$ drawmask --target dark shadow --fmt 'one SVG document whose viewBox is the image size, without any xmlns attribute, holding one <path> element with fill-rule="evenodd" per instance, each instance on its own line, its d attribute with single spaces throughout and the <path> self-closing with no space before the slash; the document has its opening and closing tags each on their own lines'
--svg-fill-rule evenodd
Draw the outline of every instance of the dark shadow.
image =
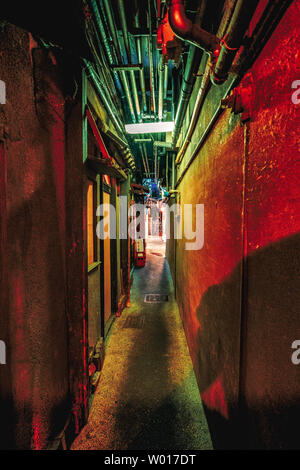
<svg viewBox="0 0 300 470">
<path fill-rule="evenodd" d="M 299 281 L 300 265 L 299 261 L 300 239 L 298 234 L 269 245 L 252 253 L 244 263 L 246 283 L 245 296 L 241 315 L 241 302 L 242 264 L 238 265 L 229 277 L 220 284 L 210 287 L 205 293 L 197 310 L 200 327 L 198 333 L 198 351 L 195 364 L 196 374 L 213 442 L 215 448 L 290 449 L 300 448 L 297 429 L 300 418 L 300 393 L 299 370 L 291 361 L 291 345 L 294 340 L 299 338 L 299 308 L 300 300 Z"/>
</svg>

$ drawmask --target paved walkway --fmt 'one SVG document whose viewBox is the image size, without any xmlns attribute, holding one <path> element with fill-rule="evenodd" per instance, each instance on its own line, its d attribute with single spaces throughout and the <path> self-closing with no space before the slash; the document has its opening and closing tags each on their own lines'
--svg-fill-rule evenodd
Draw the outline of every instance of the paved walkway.
<svg viewBox="0 0 300 470">
<path fill-rule="evenodd" d="M 212 445 L 183 329 L 174 295 L 172 282 L 167 261 L 164 256 L 164 245 L 155 240 L 148 244 L 147 267 L 135 271 L 132 292 L 131 307 L 125 310 L 121 318 L 117 320 L 112 328 L 101 378 L 94 399 L 88 423 L 73 445 L 73 449 L 124 450 L 182 450 L 211 449 Z M 168 302 L 158 304 L 144 303 L 144 296 L 149 293 L 170 295 Z"/>
</svg>

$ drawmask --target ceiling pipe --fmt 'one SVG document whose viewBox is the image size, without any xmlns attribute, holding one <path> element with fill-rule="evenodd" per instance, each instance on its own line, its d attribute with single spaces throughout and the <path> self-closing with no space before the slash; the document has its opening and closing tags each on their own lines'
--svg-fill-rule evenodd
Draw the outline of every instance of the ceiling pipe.
<svg viewBox="0 0 300 470">
<path fill-rule="evenodd" d="M 172 146 L 175 147 L 180 133 L 187 108 L 193 89 L 196 79 L 196 75 L 198 71 L 202 55 L 200 50 L 191 44 L 189 52 L 185 69 L 183 81 L 176 113 L 175 120 L 175 127 L 172 138 Z"/>
<path fill-rule="evenodd" d="M 119 116 L 108 93 L 103 85 L 94 69 L 93 65 L 84 59 L 85 68 L 87 72 L 87 77 L 93 81 L 96 90 L 100 98 L 103 103 L 107 113 L 111 120 L 117 132 L 119 132 L 122 137 L 117 139 L 121 146 L 125 144 L 126 148 L 125 152 L 130 154 L 130 158 L 127 159 L 131 168 L 134 170 L 135 166 L 135 162 L 130 150 L 128 144 L 124 138 L 124 128 L 122 123 L 119 118 Z"/>
<path fill-rule="evenodd" d="M 181 66 L 179 67 L 174 67 L 172 70 L 172 120 L 174 120 L 175 119 L 178 101 L 180 94 L 180 87 L 181 79 L 180 81 L 181 71 Z"/>
<path fill-rule="evenodd" d="M 143 67 L 140 71 L 139 69 L 140 84 L 142 97 L 142 104 L 143 114 L 147 112 L 147 102 L 146 91 L 145 78 L 144 69 Z M 135 13 L 134 18 L 134 26 L 138 31 L 140 28 L 140 15 L 139 4 L 138 0 L 134 0 L 134 9 Z M 142 39 L 141 36 L 136 38 L 136 43 L 138 62 L 143 65 L 142 43 Z"/>
<path fill-rule="evenodd" d="M 139 73 L 140 75 L 140 82 L 142 94 L 142 105 L 144 112 L 147 112 L 147 106 L 146 89 L 145 80 L 144 69 L 141 69 Z M 137 41 L 137 48 L 138 62 L 142 64 L 143 63 L 142 48 L 142 38 L 138 36 Z"/>
<path fill-rule="evenodd" d="M 139 147 L 142 158 L 144 168 L 146 176 L 147 177 L 148 177 L 148 173 L 146 164 L 145 160 L 144 155 L 142 144 L 139 144 Z"/>
<path fill-rule="evenodd" d="M 120 72 L 122 81 L 124 88 L 128 103 L 132 120 L 135 124 L 136 120 L 133 103 L 131 98 L 131 94 L 129 85 L 125 71 L 122 71 Z"/>
<path fill-rule="evenodd" d="M 173 149 L 173 147 L 172 142 L 160 141 L 154 141 L 153 143 L 154 147 L 158 147 L 166 149 Z"/>
<path fill-rule="evenodd" d="M 158 117 L 161 122 L 163 118 L 163 112 L 164 92 L 164 82 L 165 66 L 163 57 L 161 54 L 159 62 L 159 71 L 158 69 L 159 77 L 159 94 L 158 113 Z"/>
<path fill-rule="evenodd" d="M 176 113 L 175 118 L 175 127 L 172 138 L 172 146 L 175 148 L 182 126 L 183 122 L 190 99 L 196 80 L 196 75 L 200 66 L 201 58 L 203 54 L 200 49 L 193 45 L 190 45 L 189 52 L 183 78 L 181 90 Z M 195 20 L 196 24 L 200 25 L 203 19 L 207 3 L 207 0 L 202 0 L 201 7 L 198 11 Z"/>
<path fill-rule="evenodd" d="M 193 23 L 186 15 L 184 3 L 184 0 L 167 0 L 169 23 L 174 34 L 181 39 L 190 43 L 204 50 L 209 53 L 213 53 L 220 48 L 220 41 L 217 36 L 204 30 L 197 23 Z"/>
<path fill-rule="evenodd" d="M 108 59 L 110 64 L 113 64 L 113 58 L 110 47 L 109 42 L 107 37 L 102 19 L 100 15 L 99 9 L 96 0 L 90 0 L 90 3 L 98 31 L 99 32 L 103 42 Z"/>
<path fill-rule="evenodd" d="M 206 95 L 208 89 L 211 84 L 210 78 L 211 66 L 209 62 L 205 56 L 203 56 L 202 68 L 201 72 L 204 71 L 199 91 L 197 95 L 196 101 L 194 105 L 193 113 L 191 117 L 189 127 L 187 132 L 183 143 L 177 155 L 175 163 L 176 165 L 180 163 L 190 142 L 196 127 L 204 99 Z"/>
<path fill-rule="evenodd" d="M 167 97 L 168 86 L 169 72 L 169 68 L 168 64 L 169 63 L 165 64 L 164 82 L 164 98 L 166 101 Z"/>
<path fill-rule="evenodd" d="M 150 178 L 150 170 L 148 157 L 146 144 L 143 144 L 144 153 L 145 157 L 145 160 L 147 168 L 148 175 Z"/>
<path fill-rule="evenodd" d="M 223 17 L 218 33 L 216 34 L 224 35 L 224 31 L 229 30 L 227 31 L 232 31 L 231 36 L 234 31 L 239 31 L 241 42 L 256 8 L 257 4 L 257 0 L 253 1 L 253 8 L 251 7 L 251 17 L 244 11 L 249 9 L 249 3 L 245 0 L 238 0 L 234 5 L 232 14 L 227 16 L 227 18 Z M 212 82 L 215 83 L 215 74 L 213 80 L 211 77 L 211 66 L 208 60 L 206 65 L 200 88 L 194 108 L 193 114 L 190 120 L 189 128 L 176 159 L 176 165 L 180 164 L 180 163 L 191 140 L 198 121 L 203 102 L 210 86 Z M 243 31 L 235 24 L 242 12 L 242 8 L 247 18 L 247 25 L 243 20 Z M 228 17 L 232 17 L 228 29 L 227 26 L 228 22 Z M 228 90 L 235 84 L 234 78 Z M 219 84 L 224 82 L 224 75 L 221 81 L 217 82 Z M 228 65 L 229 61 L 223 62 L 223 59 L 221 59 L 223 63 Z M 233 37 L 238 33 L 234 33 Z M 230 62 L 229 69 L 232 63 Z M 222 71 L 224 74 L 224 67 Z M 227 40 L 226 42 L 228 47 Z"/>
<path fill-rule="evenodd" d="M 222 102 L 228 95 L 232 89 L 236 86 L 237 82 L 237 76 L 235 75 L 229 79 L 227 89 L 226 89 L 222 100 L 221 98 L 220 103 L 211 119 L 205 129 L 203 133 L 192 152 L 192 154 L 183 170 L 180 174 L 179 178 L 176 183 L 175 186 L 177 189 L 186 174 L 188 170 L 199 153 L 200 149 L 204 144 L 210 133 L 214 127 L 217 121 L 221 116 L 224 109 L 222 106 Z"/>
<path fill-rule="evenodd" d="M 121 25 L 126 53 L 127 59 L 128 64 L 132 64 L 132 61 L 130 43 L 128 33 L 127 23 L 124 2 L 124 0 L 118 0 L 118 4 L 120 17 Z M 130 77 L 131 83 L 135 104 L 137 114 L 138 118 L 138 121 L 141 121 L 141 112 L 138 94 L 134 71 L 130 69 Z"/>
<path fill-rule="evenodd" d="M 107 18 L 115 49 L 117 57 L 118 62 L 122 64 L 122 58 L 119 46 L 119 42 L 117 32 L 115 20 L 111 8 L 109 0 L 103 0 L 106 14 Z M 132 120 L 135 124 L 136 120 L 133 102 L 131 96 L 131 94 L 127 76 L 124 70 L 120 70 L 120 76 L 125 93 L 127 99 Z"/>
<path fill-rule="evenodd" d="M 119 106 L 115 99 L 117 95 L 116 91 L 115 82 L 120 93 L 123 98 L 123 88 L 118 76 L 115 72 L 113 77 L 110 69 L 110 65 L 114 59 L 111 51 L 106 37 L 102 39 L 102 34 L 105 33 L 101 17 L 96 3 L 91 2 L 91 6 L 94 16 L 94 21 L 86 23 L 86 36 L 91 49 L 95 59 L 97 70 L 101 69 L 101 75 L 103 76 L 106 83 L 111 92 L 113 91 L 114 99 L 117 106 Z M 95 36 L 98 48 L 98 51 L 97 51 L 95 47 L 93 37 Z M 93 34 L 91 37 L 89 25 L 91 27 Z M 100 53 L 100 61 L 98 56 L 98 52 Z"/>
<path fill-rule="evenodd" d="M 147 156 L 145 144 L 139 144 L 140 151 L 142 156 L 143 163 L 145 171 L 146 177 L 149 177 L 149 166 Z"/>
<path fill-rule="evenodd" d="M 118 71 L 139 71 L 143 69 L 143 64 L 139 64 L 133 65 L 129 64 L 119 64 L 113 66 L 112 69 Z"/>
<path fill-rule="evenodd" d="M 123 152 L 123 157 L 124 159 L 131 168 L 133 172 L 134 171 L 136 167 L 134 159 L 129 149 L 126 149 L 124 153 Z"/>
<path fill-rule="evenodd" d="M 211 75 L 212 82 L 216 85 L 222 84 L 227 80 L 229 72 L 236 55 L 242 44 L 246 32 L 248 28 L 253 15 L 260 0 L 253 0 L 250 2 L 246 0 L 238 0 L 228 28 L 228 31 L 221 42 L 221 48 L 219 56 Z"/>
<path fill-rule="evenodd" d="M 106 110 L 112 121 L 117 131 L 118 131 L 123 135 L 125 130 L 116 112 L 114 112 L 114 106 L 112 101 L 109 95 L 106 91 L 105 88 L 101 82 L 91 63 L 90 64 L 85 58 L 84 61 L 88 75 L 92 80 L 106 109 Z"/>
<path fill-rule="evenodd" d="M 192 115 L 189 121 L 189 126 L 182 145 L 177 155 L 175 163 L 177 166 L 181 161 L 191 140 L 196 127 L 203 103 L 209 89 L 212 84 L 210 77 L 211 71 L 211 61 L 209 60 L 207 55 L 203 54 L 199 69 L 199 73 L 202 77 L 200 86 L 194 106 Z M 218 30 L 217 35 L 221 37 L 223 36 L 225 32 L 236 5 L 236 2 L 232 3 L 231 8 L 224 15 L 222 19 Z"/>
<path fill-rule="evenodd" d="M 115 63 L 112 55 L 110 45 L 106 33 L 103 22 L 101 18 L 97 3 L 95 0 L 90 0 L 91 7 L 93 12 L 96 23 L 97 28 L 104 45 L 105 49 L 109 62 L 111 66 Z M 122 83 L 128 103 L 131 116 L 133 122 L 135 123 L 136 121 L 132 99 L 126 74 L 125 72 L 121 72 L 120 76 L 121 76 Z M 114 20 L 108 3 L 107 6 L 105 1 L 105 9 L 108 5 L 108 11 L 106 8 L 107 15 L 113 38 L 118 37 L 114 35 Z M 118 40 L 115 43 L 116 47 L 118 44 Z"/>
<path fill-rule="evenodd" d="M 240 53 L 235 63 L 235 68 L 239 76 L 242 77 L 246 72 L 254 63 L 264 47 L 276 27 L 283 16 L 286 10 L 291 4 L 293 0 L 279 0 L 275 2 L 269 2 L 264 11 L 258 23 L 255 28 L 251 37 L 251 44 Z"/>
<path fill-rule="evenodd" d="M 120 107 L 119 98 L 117 94 L 116 84 L 122 98 L 124 94 L 123 88 L 118 76 L 114 74 L 117 83 L 115 83 L 107 56 L 103 47 L 103 44 L 100 38 L 95 24 L 91 23 L 92 29 L 93 27 L 93 32 L 96 37 L 97 44 L 100 55 L 100 58 L 94 46 L 93 38 L 90 35 L 89 29 L 87 28 L 86 34 L 89 42 L 91 46 L 92 52 L 94 56 L 96 69 L 98 74 L 103 78 L 116 106 L 119 108 Z"/>
<path fill-rule="evenodd" d="M 153 50 L 153 40 L 152 23 L 151 4 L 151 0 L 148 0 L 148 14 L 149 28 L 148 45 L 149 63 L 150 79 L 150 83 L 151 105 L 151 112 L 155 114 L 156 114 L 156 103 L 155 88 L 154 71 Z"/>
</svg>

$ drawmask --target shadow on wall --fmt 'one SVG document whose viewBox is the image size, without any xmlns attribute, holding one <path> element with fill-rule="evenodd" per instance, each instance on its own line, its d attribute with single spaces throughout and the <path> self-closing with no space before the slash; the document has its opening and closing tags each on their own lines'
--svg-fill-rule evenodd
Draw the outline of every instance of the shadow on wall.
<svg viewBox="0 0 300 470">
<path fill-rule="evenodd" d="M 241 316 L 241 285 L 242 263 L 237 266 L 229 277 L 220 284 L 210 287 L 205 293 L 197 310 L 200 325 L 198 333 L 198 351 L 195 367 L 198 382 L 213 442 L 214 448 L 289 449 L 296 449 L 300 447 L 297 428 L 300 418 L 300 384 L 299 377 L 300 367 L 293 364 L 291 360 L 292 351 L 291 346 L 293 341 L 300 338 L 298 307 L 300 302 L 299 276 L 300 268 L 299 254 L 300 248 L 300 236 L 298 234 L 267 246 L 249 255 L 245 263 L 245 268 L 247 283 L 244 287 L 245 297 Z"/>
</svg>

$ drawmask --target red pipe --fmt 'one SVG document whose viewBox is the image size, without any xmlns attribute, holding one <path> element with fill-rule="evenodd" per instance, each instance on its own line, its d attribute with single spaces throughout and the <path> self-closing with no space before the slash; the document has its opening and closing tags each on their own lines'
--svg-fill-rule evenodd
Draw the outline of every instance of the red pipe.
<svg viewBox="0 0 300 470">
<path fill-rule="evenodd" d="M 220 47 L 220 41 L 215 35 L 208 32 L 201 28 L 198 24 L 194 24 L 186 15 L 185 11 L 184 2 L 183 0 L 168 0 L 169 17 L 169 21 L 171 28 L 175 35 L 181 39 L 189 42 L 206 51 L 207 52 L 211 53 L 215 51 Z"/>
</svg>

